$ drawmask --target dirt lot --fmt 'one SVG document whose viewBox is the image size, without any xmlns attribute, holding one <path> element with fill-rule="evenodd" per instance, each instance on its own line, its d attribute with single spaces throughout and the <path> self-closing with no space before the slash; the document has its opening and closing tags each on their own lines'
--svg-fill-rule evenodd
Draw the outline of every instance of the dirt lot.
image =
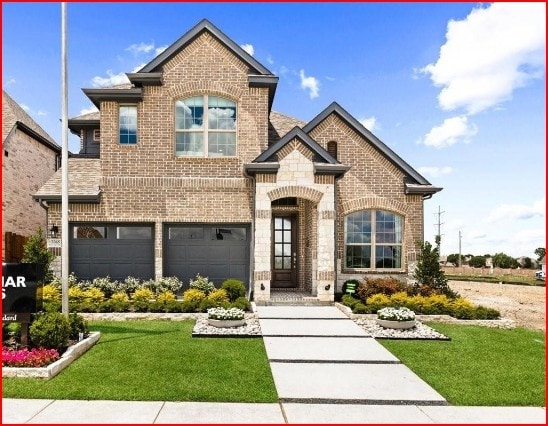
<svg viewBox="0 0 548 426">
<path fill-rule="evenodd" d="M 456 281 L 449 281 L 449 286 L 463 297 L 474 303 L 494 308 L 500 311 L 502 317 L 513 319 L 519 326 L 546 331 L 546 287 L 522 285 L 499 284 L 480 282 Z"/>
</svg>

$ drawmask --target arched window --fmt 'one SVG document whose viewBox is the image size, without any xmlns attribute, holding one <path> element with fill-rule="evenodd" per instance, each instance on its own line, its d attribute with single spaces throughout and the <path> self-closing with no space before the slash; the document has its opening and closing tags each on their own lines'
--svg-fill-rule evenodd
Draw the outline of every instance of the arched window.
<svg viewBox="0 0 548 426">
<path fill-rule="evenodd" d="M 403 221 L 403 217 L 391 212 L 379 210 L 366 210 L 353 213 L 345 217 L 344 231 L 345 245 L 345 267 L 352 269 L 401 269 L 402 263 Z"/>
<path fill-rule="evenodd" d="M 330 155 L 335 159 L 337 159 L 337 142 L 335 141 L 329 141 L 327 144 L 327 150 Z"/>
<path fill-rule="evenodd" d="M 190 156 L 211 157 L 236 156 L 236 134 L 237 112 L 236 102 L 216 96 L 202 95 L 178 100 L 175 105 L 175 126 L 176 138 L 175 147 L 177 156 Z"/>
</svg>

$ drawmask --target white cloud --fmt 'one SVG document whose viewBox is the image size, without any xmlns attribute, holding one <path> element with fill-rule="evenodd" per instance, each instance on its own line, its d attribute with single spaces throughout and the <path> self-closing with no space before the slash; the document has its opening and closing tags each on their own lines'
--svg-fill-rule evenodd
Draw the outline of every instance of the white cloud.
<svg viewBox="0 0 548 426">
<path fill-rule="evenodd" d="M 273 65 L 275 63 L 271 55 L 268 55 L 266 59 L 267 62 L 271 65 Z"/>
<path fill-rule="evenodd" d="M 91 107 L 81 109 L 79 115 L 84 115 L 99 111 L 98 110 L 97 107 L 93 106 L 89 106 Z"/>
<path fill-rule="evenodd" d="M 309 90 L 310 99 L 313 99 L 319 96 L 319 89 L 320 83 L 318 79 L 314 77 L 310 76 L 306 76 L 304 71 L 302 68 L 299 73 L 300 78 L 301 82 L 301 88 L 305 90 Z"/>
<path fill-rule="evenodd" d="M 504 204 L 500 205 L 491 211 L 485 219 L 486 222 L 490 223 L 504 221 L 527 220 L 536 217 L 545 217 L 546 213 L 546 198 L 541 198 L 530 205 L 518 204 Z"/>
<path fill-rule="evenodd" d="M 254 49 L 253 45 L 249 44 L 244 44 L 240 46 L 242 49 L 252 56 L 254 55 Z"/>
<path fill-rule="evenodd" d="M 460 142 L 466 143 L 470 142 L 470 138 L 476 134 L 477 134 L 477 127 L 473 124 L 468 123 L 468 118 L 465 116 L 459 116 L 446 119 L 440 126 L 432 128 L 429 133 L 425 136 L 423 140 L 418 142 L 430 147 L 440 148 L 444 148 Z"/>
<path fill-rule="evenodd" d="M 435 178 L 440 176 L 443 175 L 449 174 L 453 172 L 453 168 L 448 166 L 441 167 L 433 166 L 424 166 L 418 168 L 418 172 L 422 175 L 425 176 L 429 176 Z"/>
<path fill-rule="evenodd" d="M 155 54 L 156 56 L 160 54 L 165 51 L 168 47 L 168 45 L 163 45 L 165 46 L 162 46 L 155 48 Z"/>
<path fill-rule="evenodd" d="M 11 77 L 5 82 L 3 83 L 4 87 L 8 88 L 13 86 L 16 82 L 15 78 Z"/>
<path fill-rule="evenodd" d="M 122 84 L 129 83 L 129 81 L 124 71 L 118 74 L 114 74 L 110 69 L 106 73 L 108 77 L 104 77 L 98 76 L 93 77 L 91 82 L 93 87 L 97 88 L 114 86 Z"/>
<path fill-rule="evenodd" d="M 21 103 L 20 106 L 23 110 L 27 112 L 27 113 L 30 112 L 31 108 L 28 105 L 24 104 Z"/>
<path fill-rule="evenodd" d="M 442 87 L 438 100 L 441 107 L 446 110 L 465 108 L 469 114 L 474 114 L 497 105 L 511 98 L 514 90 L 527 84 L 530 80 L 544 76 L 546 32 L 546 3 L 492 3 L 487 8 L 477 7 L 464 20 L 458 21 L 452 20 L 448 23 L 445 44 L 441 47 L 439 57 L 435 63 L 426 66 L 419 71 L 429 75 L 435 85 Z"/>
<path fill-rule="evenodd" d="M 373 117 L 364 118 L 358 121 L 365 127 L 365 128 L 372 132 L 377 128 L 377 121 L 376 117 L 372 116 Z"/>
<path fill-rule="evenodd" d="M 38 110 L 36 114 L 38 116 L 47 116 L 48 114 L 48 112 L 43 110 Z"/>
<path fill-rule="evenodd" d="M 155 49 L 154 43 L 148 43 L 140 42 L 142 43 L 134 44 L 130 45 L 129 47 L 124 50 L 126 50 L 137 56 L 138 55 L 143 53 L 147 54 L 151 52 Z"/>
<path fill-rule="evenodd" d="M 147 65 L 146 63 L 142 63 L 132 69 L 132 73 L 136 73 L 146 65 Z"/>
</svg>

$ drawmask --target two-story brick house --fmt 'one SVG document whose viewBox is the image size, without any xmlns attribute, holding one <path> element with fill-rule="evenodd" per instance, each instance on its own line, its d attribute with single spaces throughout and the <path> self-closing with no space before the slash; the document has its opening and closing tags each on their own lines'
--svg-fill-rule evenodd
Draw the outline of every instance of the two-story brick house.
<svg viewBox="0 0 548 426">
<path fill-rule="evenodd" d="M 40 226 L 45 232 L 46 222 L 46 210 L 35 201 L 32 196 L 56 171 L 61 150 L 51 136 L 44 131 L 10 95 L 3 90 L 2 95 L 2 250 L 2 261 L 12 262 L 19 261 L 22 254 L 22 246 L 19 241 L 35 233 Z M 13 238 L 15 235 L 22 238 Z"/>
<path fill-rule="evenodd" d="M 199 272 L 218 284 L 228 276 L 243 279 L 257 301 L 269 300 L 274 290 L 299 290 L 324 301 L 333 300 L 334 292 L 347 278 L 369 274 L 407 275 L 409 265 L 414 261 L 415 243 L 423 238 L 423 200 L 439 191 L 335 102 L 331 104 L 307 124 L 271 110 L 278 78 L 207 20 L 203 20 L 138 72 L 127 74 L 131 84 L 105 89 L 83 89 L 101 113 L 69 120 L 70 129 L 82 137 L 81 157 L 69 159 L 70 242 L 70 269 L 80 278 L 109 275 L 120 280 L 129 275 L 145 278 L 175 275 L 187 282 Z M 49 203 L 49 223 L 60 224 L 60 178 L 58 174 L 36 193 L 35 197 Z"/>
</svg>

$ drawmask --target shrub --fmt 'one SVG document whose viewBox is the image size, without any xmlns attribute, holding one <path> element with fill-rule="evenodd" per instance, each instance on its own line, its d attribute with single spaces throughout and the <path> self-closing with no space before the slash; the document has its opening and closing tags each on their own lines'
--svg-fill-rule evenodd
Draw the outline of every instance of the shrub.
<svg viewBox="0 0 548 426">
<path fill-rule="evenodd" d="M 43 232 L 41 227 L 39 227 L 36 233 L 30 236 L 23 247 L 23 256 L 20 263 L 33 263 L 43 265 L 44 269 L 44 275 L 43 282 L 50 282 L 53 278 L 53 274 L 50 268 L 50 265 L 56 257 L 47 247 Z"/>
<path fill-rule="evenodd" d="M 450 302 L 446 295 L 440 294 L 435 294 L 426 298 L 425 297 L 422 307 L 422 313 L 428 315 L 440 315 L 444 314 L 451 315 L 452 312 L 450 306 Z"/>
<path fill-rule="evenodd" d="M 203 277 L 199 275 L 201 274 L 197 274 L 195 279 L 194 280 L 190 280 L 190 289 L 196 289 L 202 291 L 206 296 L 210 293 L 215 290 L 215 287 L 213 283 L 208 280 L 208 277 Z"/>
<path fill-rule="evenodd" d="M 245 311 L 249 311 L 251 310 L 249 301 L 244 297 L 240 297 L 233 301 L 230 305 L 231 308 L 237 308 Z"/>
<path fill-rule="evenodd" d="M 120 284 L 121 289 L 115 291 L 119 291 L 123 289 L 128 295 L 133 293 L 139 289 L 143 287 L 141 280 L 137 278 L 131 277 L 133 276 L 128 276 L 124 281 L 124 282 Z M 117 286 L 115 285 L 115 287 L 119 287 Z"/>
<path fill-rule="evenodd" d="M 151 310 L 155 312 L 181 312 L 182 309 L 179 302 L 177 302 L 175 294 L 170 291 L 165 291 L 158 295 L 156 300 L 151 307 Z"/>
<path fill-rule="evenodd" d="M 55 312 L 61 310 L 61 292 L 55 286 L 51 284 L 47 284 L 42 287 L 42 294 L 43 310 L 49 312 Z"/>
<path fill-rule="evenodd" d="M 195 312 L 199 307 L 202 301 L 205 300 L 206 296 L 204 292 L 200 290 L 196 289 L 189 289 L 183 293 L 183 312 Z"/>
<path fill-rule="evenodd" d="M 241 297 L 245 297 L 246 293 L 245 286 L 243 282 L 239 280 L 233 278 L 229 278 L 222 283 L 221 288 L 225 290 L 228 296 L 230 302 L 234 302 L 237 299 Z"/>
<path fill-rule="evenodd" d="M 366 303 L 367 307 L 372 311 L 370 312 L 375 312 L 380 309 L 384 307 L 390 306 L 390 301 L 389 297 L 384 294 L 376 294 L 369 297 L 366 301 Z"/>
<path fill-rule="evenodd" d="M 100 312 L 125 312 L 129 311 L 131 305 L 130 300 L 125 291 L 120 291 L 113 294 L 110 299 L 103 303 L 100 307 Z"/>
<path fill-rule="evenodd" d="M 62 281 L 60 277 L 55 277 L 50 281 L 50 285 L 54 286 L 55 287 L 60 291 L 62 286 Z M 75 276 L 73 272 L 69 274 L 68 280 L 68 284 L 69 288 L 77 285 L 78 283 L 77 277 Z"/>
<path fill-rule="evenodd" d="M 176 277 L 163 277 L 161 278 L 147 281 L 143 284 L 145 288 L 148 288 L 157 294 L 162 293 L 168 291 L 172 292 L 173 294 L 177 294 L 182 287 L 183 283 Z"/>
<path fill-rule="evenodd" d="M 418 242 L 417 247 L 419 251 L 416 267 L 414 273 L 414 277 L 417 282 L 418 292 L 420 292 L 420 287 L 425 286 L 433 290 L 439 294 L 443 294 L 453 299 L 459 296 L 457 293 L 450 289 L 444 273 L 440 268 L 438 247 L 434 247 L 427 241 L 423 242 Z"/>
<path fill-rule="evenodd" d="M 341 303 L 346 306 L 350 307 L 352 310 L 356 304 L 361 302 L 360 301 L 360 300 L 353 297 L 353 296 L 346 294 L 344 294 L 341 299 Z"/>
<path fill-rule="evenodd" d="M 475 309 L 474 315 L 474 319 L 499 319 L 500 317 L 500 312 L 495 309 L 482 306 L 476 306 Z"/>
<path fill-rule="evenodd" d="M 200 304 L 200 311 L 206 311 L 211 308 L 220 307 L 227 308 L 230 302 L 229 301 L 227 293 L 224 289 L 217 289 L 209 294 Z"/>
<path fill-rule="evenodd" d="M 29 335 L 33 343 L 38 347 L 42 347 L 50 349 L 58 349 L 67 345 L 71 329 L 70 328 L 69 320 L 62 314 L 57 312 L 48 312 L 37 316 L 32 323 L 29 329 Z"/>
<path fill-rule="evenodd" d="M 104 302 L 105 298 L 103 293 L 100 289 L 96 288 L 92 288 L 88 290 L 83 290 L 78 287 L 71 287 L 69 290 L 69 308 L 71 311 L 90 312 L 96 312 L 99 310 L 99 306 Z"/>
<path fill-rule="evenodd" d="M 405 291 L 409 288 L 408 285 L 397 279 L 389 277 L 391 278 L 367 278 L 359 284 L 356 292 L 357 296 L 362 302 L 366 302 L 369 297 L 376 294 L 383 294 L 388 296 L 398 292 Z"/>
<path fill-rule="evenodd" d="M 353 313 L 358 314 L 365 314 L 372 313 L 372 309 L 359 301 L 355 304 L 353 308 Z"/>
<path fill-rule="evenodd" d="M 83 333 L 85 336 L 88 332 L 88 325 L 86 320 L 82 316 L 72 312 L 69 316 L 69 323 L 70 331 L 69 338 L 75 340 L 79 339 L 79 333 Z"/>
<path fill-rule="evenodd" d="M 113 294 L 120 291 L 125 291 L 122 285 L 117 281 L 111 281 L 109 276 L 104 277 L 98 277 L 92 280 L 92 287 L 100 289 L 106 297 L 110 297 Z"/>
<path fill-rule="evenodd" d="M 451 304 L 452 316 L 459 319 L 473 319 L 474 317 L 475 308 L 473 304 L 467 300 L 460 297 L 454 300 L 453 300 Z"/>
<path fill-rule="evenodd" d="M 151 290 L 142 288 L 135 291 L 132 297 L 133 306 L 136 312 L 147 312 L 151 305 L 151 299 L 153 299 L 154 295 Z"/>
</svg>

